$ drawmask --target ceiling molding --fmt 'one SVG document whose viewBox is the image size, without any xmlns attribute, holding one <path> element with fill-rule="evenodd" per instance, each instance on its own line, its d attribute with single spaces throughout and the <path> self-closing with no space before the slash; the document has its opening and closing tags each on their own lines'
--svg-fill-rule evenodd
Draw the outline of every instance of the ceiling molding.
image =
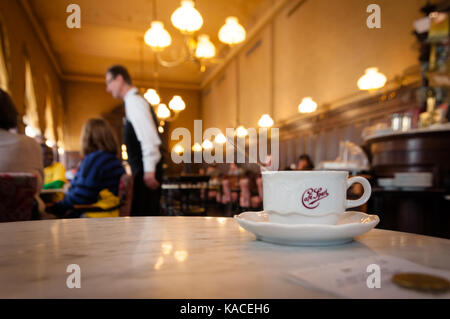
<svg viewBox="0 0 450 319">
<path fill-rule="evenodd" d="M 93 75 L 77 74 L 63 74 L 60 78 L 64 81 L 98 83 L 105 84 L 105 78 L 102 76 Z M 160 88 L 183 89 L 192 90 L 201 90 L 200 84 L 179 82 L 163 81 L 159 80 L 157 86 Z M 155 87 L 155 80 L 150 80 L 134 79 L 133 84 L 137 86 L 150 87 Z"/>
<path fill-rule="evenodd" d="M 21 4 L 24 10 L 29 21 L 33 27 L 36 33 L 41 44 L 44 48 L 47 53 L 54 68 L 58 76 L 62 77 L 63 74 L 62 69 L 55 54 L 52 49 L 46 32 L 36 15 L 36 14 L 28 0 L 20 0 L 20 4 Z"/>
<path fill-rule="evenodd" d="M 286 4 L 293 0 L 279 0 L 272 6 L 256 24 L 247 34 L 246 40 L 238 45 L 231 48 L 229 55 L 208 74 L 207 73 L 201 83 L 201 89 L 205 88 L 231 61 L 242 51 L 246 44 L 254 40 L 259 35 L 260 31 L 268 24 L 271 23 L 274 18 L 278 12 L 284 8 Z"/>
<path fill-rule="evenodd" d="M 50 44 L 49 38 L 45 29 L 36 14 L 29 0 L 20 0 L 20 3 L 28 19 L 35 31 L 41 44 L 44 48 L 59 78 L 64 81 L 86 82 L 93 83 L 105 83 L 104 77 L 99 75 L 69 74 L 64 73 L 54 51 L 53 50 Z M 162 88 L 184 89 L 193 90 L 200 90 L 201 88 L 199 84 L 186 83 L 182 82 L 163 81 L 159 80 L 157 85 Z M 154 80 L 142 80 L 138 79 L 134 81 L 136 85 L 141 86 L 151 87 L 155 84 Z"/>
</svg>

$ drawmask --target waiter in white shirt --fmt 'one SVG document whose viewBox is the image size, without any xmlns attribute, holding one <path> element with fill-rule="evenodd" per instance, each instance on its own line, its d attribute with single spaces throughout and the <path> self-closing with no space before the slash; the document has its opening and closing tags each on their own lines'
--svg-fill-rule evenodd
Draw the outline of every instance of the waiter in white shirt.
<svg viewBox="0 0 450 319">
<path fill-rule="evenodd" d="M 106 73 L 106 81 L 107 91 L 115 98 L 119 98 L 123 99 L 125 107 L 125 113 L 123 133 L 124 141 L 127 147 L 128 159 L 134 179 L 133 194 L 133 200 L 131 212 L 131 216 L 156 216 L 160 215 L 160 205 L 162 174 L 162 160 L 161 139 L 157 130 L 158 122 L 152 107 L 147 102 L 139 93 L 137 88 L 132 85 L 131 78 L 126 68 L 120 65 L 110 66 Z"/>
</svg>

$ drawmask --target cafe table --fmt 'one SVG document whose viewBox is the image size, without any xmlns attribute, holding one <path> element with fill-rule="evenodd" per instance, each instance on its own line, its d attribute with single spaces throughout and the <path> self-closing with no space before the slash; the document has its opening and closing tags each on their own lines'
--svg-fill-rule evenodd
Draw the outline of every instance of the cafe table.
<svg viewBox="0 0 450 319">
<path fill-rule="evenodd" d="M 233 218 L 201 217 L 125 217 L 115 218 L 50 220 L 4 223 L 0 224 L 0 298 L 126 298 L 177 299 L 282 298 L 337 298 L 334 294 L 305 285 L 301 285 L 290 277 L 291 272 L 306 267 L 344 261 L 354 258 L 380 255 L 394 256 L 422 265 L 446 271 L 450 270 L 450 240 L 407 233 L 375 229 L 355 238 L 351 243 L 332 246 L 310 247 L 277 245 L 257 240 L 254 235 L 241 228 Z M 80 288 L 69 288 L 69 284 L 78 270 Z"/>
</svg>

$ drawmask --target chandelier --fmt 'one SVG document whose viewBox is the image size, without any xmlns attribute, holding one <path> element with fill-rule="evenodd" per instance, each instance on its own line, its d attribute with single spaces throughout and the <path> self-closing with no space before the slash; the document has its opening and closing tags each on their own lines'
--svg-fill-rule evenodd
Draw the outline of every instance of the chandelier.
<svg viewBox="0 0 450 319">
<path fill-rule="evenodd" d="M 200 34 L 196 37 L 196 32 L 201 29 L 203 23 L 203 19 L 200 13 L 195 8 L 194 1 L 190 0 L 181 0 L 181 6 L 174 11 L 171 16 L 171 21 L 174 27 L 178 29 L 184 36 L 184 45 L 179 58 L 173 61 L 166 61 L 161 56 L 161 52 L 166 48 L 170 46 L 172 42 L 172 38 L 168 31 L 164 28 L 163 22 L 155 20 L 155 0 L 153 3 L 154 19 L 151 23 L 151 27 L 147 30 L 144 36 L 144 41 L 155 52 L 156 58 L 161 65 L 167 67 L 172 67 L 177 66 L 187 61 L 193 61 L 199 63 L 201 72 L 206 71 L 206 62 L 217 62 L 213 59 L 216 55 L 216 49 L 209 36 L 205 34 Z M 227 17 L 225 23 L 219 30 L 218 35 L 220 41 L 230 46 L 235 45 L 244 41 L 246 36 L 246 32 L 243 26 L 241 25 L 236 17 Z"/>
<path fill-rule="evenodd" d="M 155 107 L 155 112 L 157 117 L 160 121 L 159 123 L 158 130 L 160 133 L 164 133 L 164 126 L 166 121 L 172 121 L 178 117 L 178 114 L 186 108 L 186 105 L 181 96 L 175 94 L 170 101 L 168 107 L 165 103 L 160 103 L 161 99 L 159 95 L 155 89 L 149 89 L 144 93 L 144 97 L 148 103 Z"/>
</svg>

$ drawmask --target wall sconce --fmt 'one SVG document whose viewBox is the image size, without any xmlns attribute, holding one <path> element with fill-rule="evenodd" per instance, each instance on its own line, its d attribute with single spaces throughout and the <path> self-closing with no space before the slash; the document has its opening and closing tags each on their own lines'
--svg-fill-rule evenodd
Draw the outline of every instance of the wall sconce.
<svg viewBox="0 0 450 319">
<path fill-rule="evenodd" d="M 204 149 L 202 147 L 199 143 L 195 143 L 192 147 L 192 151 L 196 152 L 200 152 Z"/>
<path fill-rule="evenodd" d="M 374 67 L 366 69 L 365 74 L 361 77 L 360 78 L 357 83 L 359 89 L 362 90 L 374 90 L 380 88 L 384 86 L 387 80 L 385 75 L 381 73 L 378 72 L 378 68 Z"/>
<path fill-rule="evenodd" d="M 221 133 L 216 136 L 214 141 L 216 141 L 214 142 L 218 144 L 222 144 L 226 143 L 227 140 L 225 136 Z"/>
<path fill-rule="evenodd" d="M 179 155 L 181 155 L 184 151 L 183 145 L 182 147 L 180 144 L 178 144 L 174 146 L 173 151 L 174 152 Z"/>
<path fill-rule="evenodd" d="M 159 104 L 157 108 L 157 110 L 156 114 L 159 119 L 168 119 L 171 115 L 170 111 L 165 104 Z"/>
<path fill-rule="evenodd" d="M 213 147 L 213 146 L 212 142 L 207 139 L 202 143 L 202 145 L 203 149 L 208 150 L 212 149 Z"/>
<path fill-rule="evenodd" d="M 248 133 L 247 129 L 243 126 L 242 125 L 240 126 L 236 129 L 236 136 L 239 137 L 244 137 L 248 135 Z"/>
<path fill-rule="evenodd" d="M 298 107 L 298 111 L 301 113 L 312 113 L 316 111 L 317 109 L 317 103 L 314 101 L 313 101 L 311 97 L 306 97 L 302 99 L 302 101 Z"/>
<path fill-rule="evenodd" d="M 270 115 L 268 114 L 263 114 L 258 122 L 258 125 L 263 128 L 268 128 L 273 126 L 274 122 Z"/>
</svg>

